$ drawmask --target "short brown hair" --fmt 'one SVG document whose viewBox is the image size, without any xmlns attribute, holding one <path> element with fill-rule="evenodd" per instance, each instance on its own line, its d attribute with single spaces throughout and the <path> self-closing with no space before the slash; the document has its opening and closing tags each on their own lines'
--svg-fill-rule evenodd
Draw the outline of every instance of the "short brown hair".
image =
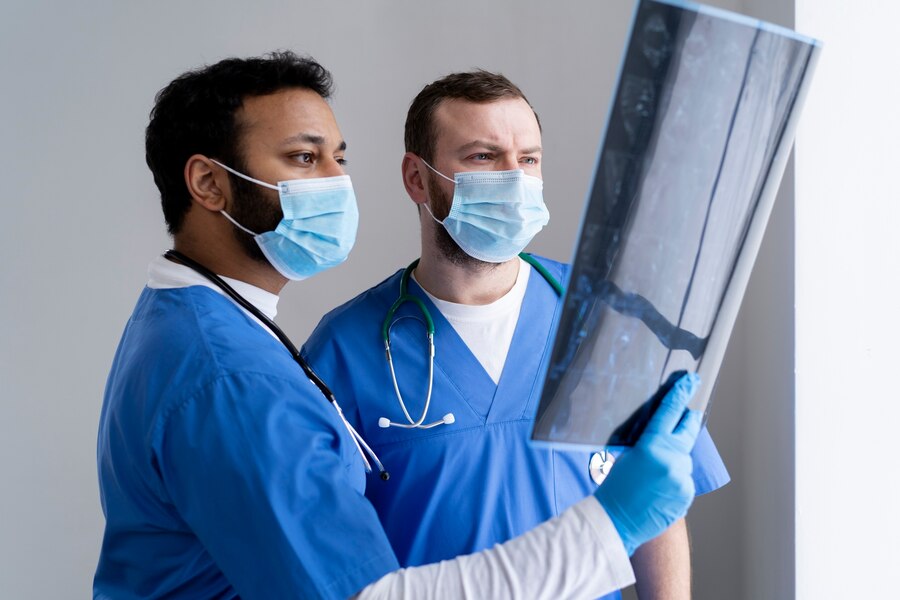
<svg viewBox="0 0 900 600">
<path fill-rule="evenodd" d="M 406 151 L 412 152 L 430 163 L 433 159 L 437 136 L 434 124 L 434 113 L 443 100 L 460 99 L 477 103 L 487 103 L 506 98 L 521 98 L 534 110 L 521 90 L 507 78 L 501 74 L 478 69 L 473 71 L 450 74 L 425 86 L 413 100 L 407 115 L 404 135 Z M 535 116 L 540 129 L 540 121 L 535 111 Z"/>
</svg>

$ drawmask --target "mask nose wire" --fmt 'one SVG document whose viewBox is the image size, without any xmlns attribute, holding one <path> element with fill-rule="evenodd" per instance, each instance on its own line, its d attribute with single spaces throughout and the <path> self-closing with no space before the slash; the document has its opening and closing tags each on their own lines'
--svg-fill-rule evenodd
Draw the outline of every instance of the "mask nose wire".
<svg viewBox="0 0 900 600">
<path fill-rule="evenodd" d="M 451 182 L 455 185 L 456 183 L 455 179 L 448 177 L 436 169 L 423 159 L 421 159 L 423 163 L 432 171 L 441 177 Z M 442 220 L 438 220 L 434 215 L 428 203 L 422 204 L 435 222 L 441 225 L 444 223 Z"/>
</svg>

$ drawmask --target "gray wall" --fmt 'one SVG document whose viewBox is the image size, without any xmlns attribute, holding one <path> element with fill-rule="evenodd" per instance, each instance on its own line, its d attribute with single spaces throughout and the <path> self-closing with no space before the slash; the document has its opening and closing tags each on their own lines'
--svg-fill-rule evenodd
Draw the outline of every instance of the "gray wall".
<svg viewBox="0 0 900 600">
<path fill-rule="evenodd" d="M 405 264 L 417 254 L 417 220 L 399 179 L 403 119 L 409 100 L 425 83 L 446 72 L 478 66 L 504 72 L 522 86 L 541 115 L 544 128 L 546 196 L 554 218 L 530 249 L 566 261 L 570 255 L 632 6 L 629 1 L 423 3 L 418 1 L 346 1 L 339 4 L 212 1 L 106 2 L 99 0 L 78 3 L 7 0 L 0 8 L 0 79 L 3 83 L 0 158 L 6 216 L 0 243 L 0 316 L 0 395 L 5 416 L 0 423 L 0 598 L 73 598 L 87 595 L 103 530 L 95 472 L 95 436 L 104 382 L 121 329 L 144 282 L 146 264 L 168 246 L 155 189 L 143 161 L 142 136 L 154 93 L 181 71 L 231 55 L 250 55 L 282 47 L 310 53 L 332 69 L 338 83 L 334 108 L 349 146 L 350 171 L 359 197 L 362 225 L 355 253 L 344 266 L 288 288 L 280 304 L 279 321 L 298 342 L 304 338 L 326 310 Z M 781 598 L 792 578 L 791 487 L 791 398 L 785 378 L 792 369 L 789 333 L 791 208 L 789 197 L 778 206 L 721 376 L 710 425 L 736 481 L 723 491 L 698 500 L 690 518 L 694 538 L 697 598 Z M 748 4 L 747 10 L 760 17 L 776 3 Z M 762 418 L 770 408 L 778 409 L 777 428 Z M 736 0 L 718 4 L 740 9 Z"/>
<path fill-rule="evenodd" d="M 710 427 L 734 481 L 719 493 L 698 499 L 689 518 L 694 545 L 696 598 L 781 599 L 794 598 L 795 550 L 794 513 L 794 269 L 794 165 L 789 161 L 718 381 Z M 794 26 L 794 3 L 781 0 L 742 0 L 740 11 L 750 16 L 788 27 Z"/>
<path fill-rule="evenodd" d="M 695 566 L 695 594 L 698 599 L 730 598 L 780 600 L 794 597 L 795 556 L 794 505 L 794 260 L 794 165 L 789 161 L 718 380 L 710 428 L 731 473 L 733 481 L 720 492 L 698 499 L 688 519 L 693 537 Z M 794 3 L 781 0 L 741 0 L 739 12 L 793 29 L 794 23 Z"/>
</svg>

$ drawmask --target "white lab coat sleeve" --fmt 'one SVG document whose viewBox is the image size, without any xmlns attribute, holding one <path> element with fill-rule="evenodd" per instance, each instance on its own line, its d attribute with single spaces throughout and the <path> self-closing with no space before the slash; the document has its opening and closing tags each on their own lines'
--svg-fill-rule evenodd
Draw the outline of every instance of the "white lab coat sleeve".
<svg viewBox="0 0 900 600">
<path fill-rule="evenodd" d="M 361 600 L 406 598 L 425 599 L 451 598 L 468 599 L 554 599 L 595 598 L 633 584 L 634 575 L 624 546 L 605 510 L 594 497 L 588 497 L 570 508 L 559 516 L 512 540 L 481 552 L 438 563 L 395 571 L 364 588 L 356 597 Z"/>
</svg>

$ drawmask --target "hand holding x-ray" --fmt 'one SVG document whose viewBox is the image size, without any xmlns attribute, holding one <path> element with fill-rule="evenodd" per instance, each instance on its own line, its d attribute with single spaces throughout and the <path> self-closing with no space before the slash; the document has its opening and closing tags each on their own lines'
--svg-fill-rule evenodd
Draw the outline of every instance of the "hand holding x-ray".
<svg viewBox="0 0 900 600">
<path fill-rule="evenodd" d="M 595 495 L 609 515 L 630 555 L 642 544 L 657 536 L 678 519 L 684 516 L 695 495 L 690 454 L 701 428 L 702 412 L 686 408 L 699 386 L 699 375 L 687 374 L 679 378 L 664 397 L 635 446 L 621 457 L 602 485 L 596 490 Z"/>
</svg>

